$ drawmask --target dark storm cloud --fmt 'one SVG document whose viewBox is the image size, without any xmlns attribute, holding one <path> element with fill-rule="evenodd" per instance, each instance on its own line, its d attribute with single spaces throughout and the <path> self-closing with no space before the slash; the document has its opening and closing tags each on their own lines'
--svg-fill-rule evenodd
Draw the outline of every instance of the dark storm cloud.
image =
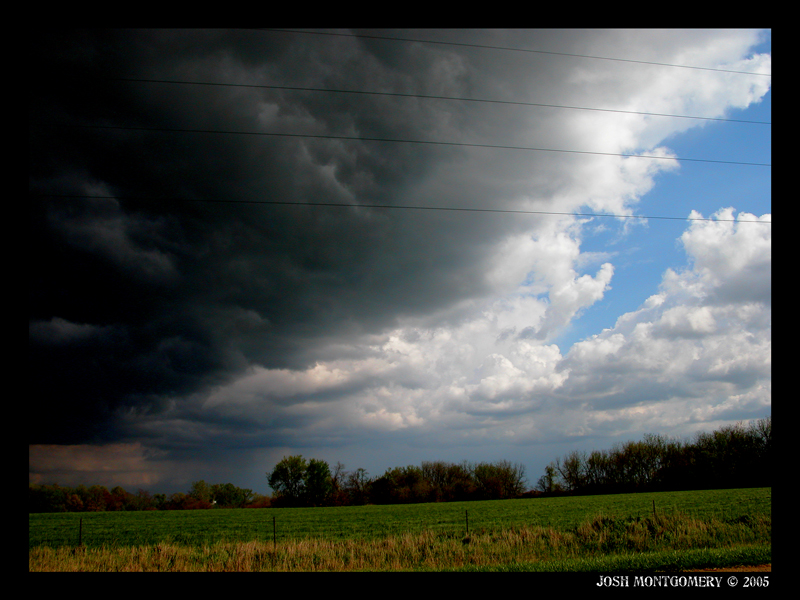
<svg viewBox="0 0 800 600">
<path fill-rule="evenodd" d="M 479 269 L 483 248 L 497 238 L 496 222 L 429 213 L 251 204 L 262 201 L 451 205 L 471 202 L 467 189 L 420 186 L 436 166 L 464 151 L 458 148 L 303 138 L 166 131 L 179 129 L 421 139 L 461 132 L 465 111 L 478 109 L 411 98 L 124 81 L 137 78 L 358 89 L 412 93 L 461 93 L 471 86 L 469 69 L 449 48 L 342 37 L 306 36 L 254 31 L 89 31 L 46 32 L 31 39 L 34 79 L 30 107 L 31 272 L 29 347 L 33 396 L 42 408 L 31 443 L 70 443 L 111 439 L 117 435 L 109 420 L 121 406 L 158 408 L 164 399 L 190 393 L 254 363 L 272 367 L 303 367 L 313 363 L 320 340 L 381 330 L 403 315 L 421 314 L 483 290 Z"/>
<path fill-rule="evenodd" d="M 557 108 L 551 104 L 723 116 L 762 97 L 769 84 L 693 70 L 655 67 L 686 62 L 737 67 L 759 36 L 746 31 L 569 31 L 499 30 L 361 31 L 405 40 L 248 30 L 73 30 L 37 32 L 30 42 L 29 256 L 30 480 L 102 483 L 114 467 L 122 485 L 160 485 L 163 491 L 185 490 L 192 480 L 229 481 L 261 491 L 265 470 L 285 453 L 299 453 L 371 471 L 421 460 L 521 459 L 548 440 L 666 426 L 736 413 L 738 419 L 769 405 L 769 275 L 771 236 L 763 230 L 694 224 L 683 237 L 686 256 L 663 257 L 664 286 L 658 295 L 635 284 L 644 304 L 602 332 L 568 345 L 559 338 L 585 311 L 584 332 L 610 325 L 590 310 L 627 275 L 613 264 L 615 252 L 587 252 L 590 223 L 567 216 L 572 212 L 635 213 L 660 173 L 679 170 L 668 162 L 595 155 L 590 151 L 673 155 L 667 140 L 697 123 L 642 114 Z M 381 209 L 363 205 L 528 210 L 537 214 Z M 631 57 L 648 63 L 508 51 L 512 48 L 536 48 L 580 55 Z M 676 206 L 713 212 L 719 207 L 685 197 Z M 760 54 L 747 69 L 769 72 L 770 56 Z M 518 151 L 522 147 L 562 149 L 566 152 Z M 457 45 L 410 42 L 425 37 Z M 616 226 L 596 219 L 597 233 Z M 470 103 L 442 97 L 497 100 Z M 402 139 L 455 144 L 402 143 Z"/>
</svg>

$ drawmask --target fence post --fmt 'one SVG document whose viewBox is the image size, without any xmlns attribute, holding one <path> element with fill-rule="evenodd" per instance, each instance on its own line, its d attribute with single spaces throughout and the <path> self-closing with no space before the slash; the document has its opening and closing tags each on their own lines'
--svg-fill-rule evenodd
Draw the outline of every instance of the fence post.
<svg viewBox="0 0 800 600">
<path fill-rule="evenodd" d="M 466 529 L 466 533 L 470 532 L 469 531 L 468 514 L 468 510 L 465 510 Z"/>
</svg>

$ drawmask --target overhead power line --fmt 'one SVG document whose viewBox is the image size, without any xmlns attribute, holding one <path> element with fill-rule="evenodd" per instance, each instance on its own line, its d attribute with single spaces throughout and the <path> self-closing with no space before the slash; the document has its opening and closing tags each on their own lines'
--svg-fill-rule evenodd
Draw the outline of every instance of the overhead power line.
<svg viewBox="0 0 800 600">
<path fill-rule="evenodd" d="M 770 163 L 762 163 L 662 156 L 618 153 L 533 147 L 460 142 L 437 141 L 338 135 L 243 131 L 173 128 L 156 128 L 125 126 L 69 124 L 52 124 L 57 127 L 160 132 L 263 136 L 270 137 L 280 137 L 341 140 L 371 142 L 431 145 L 529 151 L 594 155 L 649 159 L 697 162 L 749 166 L 771 167 Z"/>
<path fill-rule="evenodd" d="M 198 202 L 212 203 L 274 205 L 306 207 L 366 208 L 375 209 L 441 211 L 511 214 L 568 216 L 588 218 L 616 218 L 625 219 L 699 221 L 771 224 L 771 221 L 745 221 L 734 219 L 695 217 L 681 217 L 642 215 L 632 215 L 601 213 L 584 213 L 549 211 L 514 209 L 505 209 L 404 205 L 392 205 L 349 203 L 273 201 L 269 200 L 231 200 L 164 197 L 144 197 L 101 195 L 63 194 L 53 194 L 30 192 L 31 196 L 55 198 L 124 200 L 157 202 L 162 201 Z"/>
<path fill-rule="evenodd" d="M 746 123 L 771 126 L 771 122 L 727 118 L 709 117 L 640 111 L 563 105 L 557 104 L 474 98 L 394 92 L 384 92 L 364 90 L 351 90 L 280 85 L 228 83 L 136 78 L 115 78 L 107 77 L 101 79 L 105 80 L 185 85 L 254 88 L 327 93 L 365 95 L 455 101 L 478 103 L 539 107 L 616 113 L 713 121 Z"/>
<path fill-rule="evenodd" d="M 553 55 L 600 60 L 633 63 L 667 67 L 712 71 L 730 73 L 762 76 L 771 77 L 771 74 L 707 67 L 666 63 L 658 62 L 587 55 L 561 52 L 477 44 L 473 43 L 451 42 L 389 36 L 380 36 L 371 34 L 315 31 L 307 30 L 281 29 L 273 29 L 258 29 L 265 31 L 301 34 L 322 35 L 371 39 L 377 39 L 393 41 L 410 42 L 467 47 L 507 51 Z"/>
</svg>

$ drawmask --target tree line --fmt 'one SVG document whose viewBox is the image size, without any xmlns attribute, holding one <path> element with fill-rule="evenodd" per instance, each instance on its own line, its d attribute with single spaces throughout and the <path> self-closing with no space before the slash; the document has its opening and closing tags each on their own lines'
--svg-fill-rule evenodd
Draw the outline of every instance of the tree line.
<svg viewBox="0 0 800 600">
<path fill-rule="evenodd" d="M 647 433 L 642 440 L 617 444 L 609 450 L 585 452 L 573 451 L 549 464 L 537 483 L 536 490 L 545 494 L 594 494 L 758 487 L 772 486 L 771 467 L 771 416 L 759 420 L 727 426 L 711 433 L 701 432 L 692 439 L 684 441 Z"/>
<path fill-rule="evenodd" d="M 454 464 L 438 461 L 388 469 L 381 477 L 370 477 L 364 468 L 345 472 L 343 464 L 337 462 L 332 469 L 326 461 L 296 455 L 283 458 L 267 476 L 274 493 L 270 496 L 259 495 L 249 489 L 239 488 L 232 484 L 209 484 L 202 480 L 193 482 L 189 491 L 170 494 L 153 494 L 141 489 L 134 495 L 120 486 L 109 489 L 101 485 L 69 487 L 56 485 L 29 484 L 29 512 L 84 512 L 138 510 L 187 510 L 221 508 L 246 508 L 388 504 L 487 499 L 517 498 L 524 494 L 526 487 L 524 467 L 510 462 Z"/>
<path fill-rule="evenodd" d="M 141 489 L 135 494 L 127 491 L 119 485 L 110 490 L 101 485 L 68 487 L 55 484 L 29 484 L 29 512 L 87 512 L 110 511 L 167 510 L 183 510 L 221 508 L 255 508 L 270 506 L 270 498 L 256 493 L 249 489 L 240 488 L 230 483 L 208 484 L 203 479 L 192 483 L 189 491 L 170 494 L 153 494 Z"/>
<path fill-rule="evenodd" d="M 169 510 L 389 504 L 504 499 L 564 494 L 598 494 L 771 486 L 771 416 L 748 424 L 738 423 L 710 433 L 701 432 L 689 440 L 672 439 L 662 435 L 646 434 L 642 440 L 616 444 L 610 450 L 574 451 L 551 462 L 532 490 L 527 489 L 524 466 L 504 460 L 492 463 L 434 461 L 388 469 L 383 475 L 373 477 L 363 468 L 347 471 L 339 461 L 332 468 L 326 461 L 297 455 L 285 456 L 266 476 L 274 494 L 265 496 L 229 483 L 209 484 L 202 480 L 193 482 L 189 491 L 166 495 L 139 490 L 135 495 L 118 486 L 109 490 L 101 485 L 69 487 L 29 484 L 29 512 L 66 512 L 133 510 Z"/>
<path fill-rule="evenodd" d="M 491 463 L 449 463 L 444 461 L 422 462 L 420 466 L 412 465 L 390 468 L 380 477 L 372 477 L 362 468 L 346 471 L 343 464 L 337 462 L 332 469 L 327 462 L 316 459 L 306 459 L 299 454 L 283 458 L 267 476 L 270 487 L 274 490 L 272 506 L 334 506 L 376 504 L 393 504 L 518 498 L 526 492 L 525 469 L 523 465 L 502 461 Z"/>
</svg>

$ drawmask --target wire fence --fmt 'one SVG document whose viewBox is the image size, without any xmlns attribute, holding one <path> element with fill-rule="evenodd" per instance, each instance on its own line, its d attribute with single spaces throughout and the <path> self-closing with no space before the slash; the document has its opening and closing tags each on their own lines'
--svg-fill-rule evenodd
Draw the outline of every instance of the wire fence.
<svg viewBox="0 0 800 600">
<path fill-rule="evenodd" d="M 220 541 L 270 541 L 278 543 L 310 538 L 334 540 L 351 538 L 374 539 L 424 531 L 430 531 L 445 535 L 461 535 L 470 529 L 469 510 L 443 517 L 429 518 L 410 516 L 365 516 L 352 511 L 347 515 L 327 513 L 321 516 L 303 515 L 284 509 L 255 509 L 232 512 L 212 509 L 203 511 L 165 511 L 161 513 L 66 513 L 29 515 L 29 547 L 42 546 L 113 546 L 150 545 L 166 542 L 197 545 L 214 543 Z"/>
</svg>

